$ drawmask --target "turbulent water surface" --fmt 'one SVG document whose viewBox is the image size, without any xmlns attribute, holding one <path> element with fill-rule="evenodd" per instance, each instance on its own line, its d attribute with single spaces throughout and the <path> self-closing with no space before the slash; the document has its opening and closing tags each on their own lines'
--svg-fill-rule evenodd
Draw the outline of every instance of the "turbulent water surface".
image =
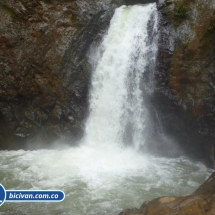
<svg viewBox="0 0 215 215">
<path fill-rule="evenodd" d="M 64 201 L 59 203 L 5 203 L 0 209 L 0 215 L 19 214 L 31 214 L 36 215 L 40 214 L 59 215 L 78 215 L 93 214 L 91 215 L 117 214 L 123 209 L 131 207 L 139 207 L 144 200 L 148 200 L 163 195 L 177 195 L 189 194 L 196 189 L 198 185 L 204 181 L 210 172 L 200 163 L 195 164 L 187 160 L 181 159 L 164 159 L 144 156 L 130 149 L 112 148 L 107 148 L 103 147 L 94 149 L 92 147 L 82 146 L 82 147 L 59 151 L 55 150 L 43 150 L 31 152 L 22 151 L 6 152 L 1 152 L 0 155 L 1 164 L 0 169 L 0 180 L 6 189 L 62 189 L 66 196 Z"/>
<path fill-rule="evenodd" d="M 117 214 L 123 209 L 131 207 L 140 207 L 142 202 L 163 195 L 184 195 L 189 194 L 197 188 L 212 172 L 200 163 L 194 163 L 184 158 L 172 159 L 154 157 L 141 152 L 140 148 L 144 145 L 147 133 L 147 111 L 144 105 L 144 89 L 143 75 L 147 66 L 147 62 L 152 62 L 156 55 L 156 45 L 152 43 L 150 37 L 156 34 L 157 17 L 155 4 L 128 6 L 123 6 L 117 9 L 110 25 L 108 32 L 101 45 L 90 58 L 95 67 L 92 77 L 92 87 L 90 97 L 90 114 L 86 124 L 86 134 L 79 147 L 50 150 L 26 151 L 0 151 L 0 181 L 6 189 L 34 189 L 60 189 L 64 191 L 66 196 L 64 201 L 59 203 L 5 203 L 0 209 L 0 215 L 24 214 L 65 215 L 81 215 L 90 214 L 94 215 Z M 149 26 L 153 26 L 149 32 Z"/>
</svg>

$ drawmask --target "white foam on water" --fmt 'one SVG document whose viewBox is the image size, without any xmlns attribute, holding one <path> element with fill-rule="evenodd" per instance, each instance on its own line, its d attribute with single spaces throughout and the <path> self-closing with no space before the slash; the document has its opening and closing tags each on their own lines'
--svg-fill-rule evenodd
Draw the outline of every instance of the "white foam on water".
<svg viewBox="0 0 215 215">
<path fill-rule="evenodd" d="M 183 158 L 175 159 L 157 158 L 140 154 L 134 150 L 128 149 L 119 149 L 114 151 L 110 148 L 106 150 L 99 148 L 94 149 L 88 146 L 83 146 L 65 150 L 12 151 L 8 152 L 0 151 L 0 158 L 1 162 L 0 171 L 0 180 L 6 189 L 61 189 L 65 192 L 66 196 L 65 200 L 60 203 L 5 203 L 0 210 L 8 212 L 5 214 L 14 214 L 19 208 L 19 214 L 72 214 L 77 215 L 90 214 L 94 215 L 113 214 L 117 214 L 123 209 L 131 207 L 139 207 L 143 201 L 165 195 L 184 195 L 192 193 L 197 187 L 201 183 L 207 178 L 212 171 L 208 169 L 201 163 L 195 163 Z"/>
</svg>

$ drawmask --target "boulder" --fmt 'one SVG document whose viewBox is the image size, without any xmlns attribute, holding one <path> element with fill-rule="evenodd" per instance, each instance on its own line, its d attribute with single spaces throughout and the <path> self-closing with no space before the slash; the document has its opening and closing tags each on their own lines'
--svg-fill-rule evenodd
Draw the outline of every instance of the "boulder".
<svg viewBox="0 0 215 215">
<path fill-rule="evenodd" d="M 214 172 L 205 183 L 200 186 L 192 195 L 179 197 L 173 196 L 175 197 L 169 196 L 171 197 L 162 197 L 155 199 L 151 201 L 145 202 L 142 205 L 139 209 L 128 209 L 120 213 L 119 215 L 214 215 L 215 213 L 215 172 Z"/>
</svg>

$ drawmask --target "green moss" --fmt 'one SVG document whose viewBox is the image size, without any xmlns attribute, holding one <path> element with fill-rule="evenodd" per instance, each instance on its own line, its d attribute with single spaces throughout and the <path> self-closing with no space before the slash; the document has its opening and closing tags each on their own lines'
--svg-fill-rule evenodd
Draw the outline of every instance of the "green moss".
<svg viewBox="0 0 215 215">
<path fill-rule="evenodd" d="M 186 91 L 182 93 L 182 99 L 185 104 L 188 104 L 190 102 L 190 98 L 188 93 Z"/>
<path fill-rule="evenodd" d="M 173 23 L 175 27 L 178 27 L 187 17 L 187 8 L 183 5 L 179 5 L 181 6 L 176 7 L 173 14 Z"/>
<path fill-rule="evenodd" d="M 180 0 L 174 1 L 174 11 L 171 6 L 170 8 L 168 5 L 172 5 L 165 0 L 164 5 L 167 9 L 166 14 L 167 12 L 167 17 L 172 23 L 175 28 L 177 28 L 184 20 L 189 18 L 188 13 L 191 7 L 192 7 L 192 3 L 196 0 Z"/>
<path fill-rule="evenodd" d="M 201 54 L 206 57 L 214 53 L 215 45 L 215 16 L 211 17 L 210 16 L 210 20 L 207 22 L 205 29 L 202 34 L 202 37 L 200 41 L 201 42 L 200 45 Z"/>
<path fill-rule="evenodd" d="M 175 9 L 174 14 L 174 16 L 173 16 L 175 20 L 184 19 L 186 18 L 187 14 L 187 8 L 186 10 L 185 6 L 181 5 L 179 7 Z"/>
<path fill-rule="evenodd" d="M 71 19 L 72 24 L 76 23 L 77 22 L 77 18 L 74 16 L 72 16 Z"/>
<path fill-rule="evenodd" d="M 193 60 L 195 57 L 195 51 L 190 49 L 188 49 L 185 55 L 185 59 L 189 61 Z"/>
<path fill-rule="evenodd" d="M 215 19 L 213 19 L 215 18 L 211 19 L 210 23 L 207 29 L 206 30 L 206 31 L 203 38 L 206 39 L 213 39 L 211 38 L 212 36 L 215 32 Z"/>
<path fill-rule="evenodd" d="M 5 5 L 1 3 L 0 2 L 0 7 L 6 12 L 13 18 L 15 19 L 19 19 L 19 18 L 12 9 Z"/>
</svg>

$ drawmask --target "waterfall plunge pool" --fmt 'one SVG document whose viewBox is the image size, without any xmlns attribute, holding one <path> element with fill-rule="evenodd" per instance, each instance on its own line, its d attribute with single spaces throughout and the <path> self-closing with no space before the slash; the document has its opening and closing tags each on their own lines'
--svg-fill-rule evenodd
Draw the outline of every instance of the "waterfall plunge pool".
<svg viewBox="0 0 215 215">
<path fill-rule="evenodd" d="M 200 163 L 194 163 L 184 158 L 173 159 L 161 158 L 156 158 L 152 156 L 144 156 L 130 148 L 125 149 L 116 147 L 99 147 L 95 148 L 84 146 L 75 148 L 70 148 L 63 150 L 13 151 L 9 152 L 5 151 L 0 152 L 0 158 L 1 162 L 0 171 L 0 180 L 5 189 L 20 190 L 30 189 L 35 190 L 51 190 L 60 189 L 65 192 L 65 200 L 58 203 L 9 203 L 5 202 L 1 208 L 0 215 L 13 215 L 17 214 L 22 215 L 36 215 L 40 214 L 47 215 L 83 215 L 87 214 L 96 215 L 116 215 L 124 209 L 136 207 L 139 208 L 143 202 L 155 198 L 166 195 L 189 195 L 213 172 Z"/>
</svg>

